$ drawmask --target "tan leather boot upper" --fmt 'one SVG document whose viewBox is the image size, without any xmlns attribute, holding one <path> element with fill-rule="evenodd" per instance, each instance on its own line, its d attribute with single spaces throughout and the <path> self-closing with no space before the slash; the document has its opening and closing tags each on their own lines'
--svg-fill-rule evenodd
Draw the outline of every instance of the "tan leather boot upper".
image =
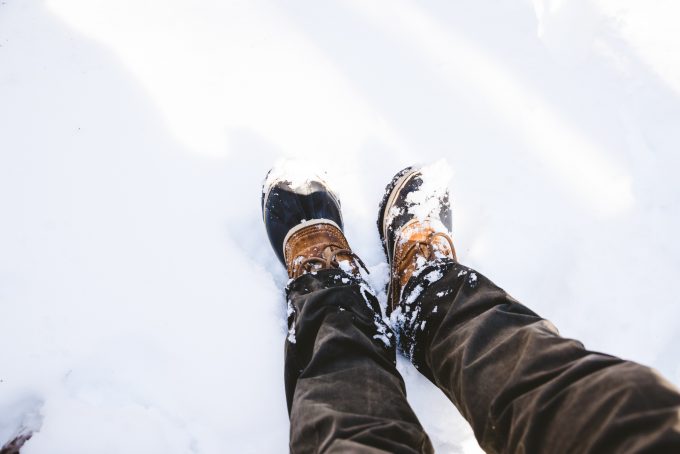
<svg viewBox="0 0 680 454">
<path fill-rule="evenodd" d="M 289 277 L 296 278 L 304 274 L 323 269 L 342 268 L 354 275 L 359 275 L 358 265 L 364 266 L 359 258 L 352 252 L 342 231 L 334 224 L 321 221 L 307 225 L 303 225 L 296 229 L 291 230 L 284 242 L 284 255 Z"/>
<path fill-rule="evenodd" d="M 438 259 L 446 257 L 456 260 L 456 252 L 449 234 L 436 230 L 428 220 L 422 222 L 414 219 L 399 230 L 395 244 L 391 268 L 389 304 L 393 310 L 398 305 L 402 290 L 409 280 L 417 270 Z"/>
</svg>

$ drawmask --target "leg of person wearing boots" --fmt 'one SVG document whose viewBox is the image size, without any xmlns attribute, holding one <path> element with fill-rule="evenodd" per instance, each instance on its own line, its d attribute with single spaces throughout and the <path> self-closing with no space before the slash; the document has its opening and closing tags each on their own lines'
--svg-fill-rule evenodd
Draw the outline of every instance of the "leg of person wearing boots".
<svg viewBox="0 0 680 454">
<path fill-rule="evenodd" d="M 0 454 L 19 454 L 22 447 L 31 437 L 31 433 L 25 433 L 17 436 L 9 442 L 0 448 Z"/>
<path fill-rule="evenodd" d="M 629 452 L 680 453 L 680 393 L 650 368 L 611 356 L 586 350 L 580 342 L 560 337 L 555 327 L 521 304 L 479 273 L 458 263 L 451 236 L 451 213 L 446 190 L 436 194 L 421 194 L 433 185 L 422 184 L 428 178 L 418 168 L 409 168 L 397 174 L 388 186 L 381 205 L 378 227 L 391 269 L 388 297 L 396 327 L 401 330 L 400 347 L 418 369 L 446 394 L 470 423 L 482 448 L 491 453 L 510 452 L 545 453 L 577 452 L 582 453 Z"/>
<path fill-rule="evenodd" d="M 289 333 L 285 345 L 285 381 L 290 421 L 290 452 L 432 452 L 430 441 L 406 400 L 404 383 L 396 369 L 396 339 L 390 328 L 384 323 L 378 302 L 362 276 L 363 263 L 351 250 L 344 235 L 340 206 L 337 198 L 320 178 L 311 178 L 300 185 L 269 175 L 263 188 L 262 207 L 267 233 L 279 259 L 286 268 L 291 279 L 287 287 Z"/>
</svg>

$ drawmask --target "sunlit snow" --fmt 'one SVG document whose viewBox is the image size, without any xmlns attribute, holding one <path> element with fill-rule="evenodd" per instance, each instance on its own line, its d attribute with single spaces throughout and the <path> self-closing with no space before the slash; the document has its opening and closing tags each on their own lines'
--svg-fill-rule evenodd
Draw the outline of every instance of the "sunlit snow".
<svg viewBox="0 0 680 454">
<path fill-rule="evenodd" d="M 287 157 L 324 172 L 341 199 L 347 240 L 369 269 L 368 286 L 384 305 L 388 272 L 376 227 L 377 207 L 387 183 L 401 168 L 418 163 L 450 166 L 454 242 L 459 260 L 479 273 L 465 275 L 472 286 L 482 273 L 587 347 L 651 365 L 676 384 L 680 384 L 680 308 L 675 297 L 680 265 L 680 188 L 676 174 L 680 164 L 680 42 L 677 24 L 680 8 L 676 0 L 645 2 L 626 0 L 494 2 L 338 1 L 2 0 L 0 10 L 0 446 L 22 430 L 36 430 L 22 454 L 288 453 L 288 423 L 283 380 L 283 346 L 287 339 L 285 287 L 289 279 L 268 244 L 260 212 L 260 187 L 270 167 Z M 440 453 L 479 452 L 471 430 L 450 402 L 403 358 L 398 359 L 411 402 Z"/>
</svg>

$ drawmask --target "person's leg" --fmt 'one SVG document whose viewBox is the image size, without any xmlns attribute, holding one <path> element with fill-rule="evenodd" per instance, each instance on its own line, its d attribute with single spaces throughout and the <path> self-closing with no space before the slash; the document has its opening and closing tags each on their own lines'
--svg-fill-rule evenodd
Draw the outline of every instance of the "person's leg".
<svg viewBox="0 0 680 454">
<path fill-rule="evenodd" d="M 0 448 L 0 454 L 19 454 L 22 447 L 25 443 L 27 441 L 31 438 L 32 434 L 30 432 L 26 434 L 20 435 L 16 437 Z"/>
<path fill-rule="evenodd" d="M 580 342 L 560 337 L 553 325 L 522 305 L 479 273 L 458 264 L 450 235 L 451 215 L 446 188 L 435 187 L 421 169 L 404 169 L 388 186 L 381 208 L 378 225 L 391 267 L 389 299 L 394 319 L 401 328 L 401 347 L 417 368 L 445 393 L 470 423 L 481 446 L 489 452 L 680 452 L 680 393 L 649 368 L 610 356 L 586 350 Z"/>
<path fill-rule="evenodd" d="M 285 377 L 287 398 L 291 424 L 290 449 L 295 452 L 432 452 L 432 445 L 406 400 L 404 384 L 395 367 L 396 353 L 396 337 L 381 319 L 379 304 L 365 283 L 361 271 L 362 263 L 350 249 L 343 233 L 339 202 L 324 182 L 316 177 L 294 185 L 284 177 L 270 173 L 263 188 L 263 216 L 270 242 L 291 279 L 287 287 L 289 332 L 286 342 Z"/>
<path fill-rule="evenodd" d="M 453 261 L 427 269 L 408 283 L 403 295 L 407 300 L 414 290 L 421 294 L 410 303 L 407 320 L 403 347 L 412 353 L 412 362 L 447 395 L 470 423 L 481 446 L 489 452 L 680 452 L 680 393 L 651 369 L 629 361 L 586 350 L 580 342 L 560 337 L 554 326 L 515 300 L 482 275 Z M 434 271 L 442 278 L 431 282 L 423 277 Z"/>
<path fill-rule="evenodd" d="M 404 384 L 395 367 L 395 340 L 391 331 L 376 314 L 378 303 L 361 281 L 350 277 L 341 270 L 319 271 L 316 275 L 307 274 L 295 280 L 288 288 L 290 333 L 286 342 L 286 389 L 291 421 L 291 451 L 296 452 L 338 451 L 347 452 L 431 452 L 432 448 L 428 438 L 406 400 Z"/>
</svg>

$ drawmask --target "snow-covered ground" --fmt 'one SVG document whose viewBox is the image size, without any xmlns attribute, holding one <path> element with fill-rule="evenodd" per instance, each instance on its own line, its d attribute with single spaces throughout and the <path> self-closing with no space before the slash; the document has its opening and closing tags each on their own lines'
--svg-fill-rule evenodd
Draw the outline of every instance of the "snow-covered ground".
<svg viewBox="0 0 680 454">
<path fill-rule="evenodd" d="M 407 164 L 447 159 L 453 171 L 454 237 L 461 261 L 474 267 L 587 346 L 655 366 L 674 383 L 680 383 L 680 310 L 676 287 L 680 273 L 680 38 L 677 0 L 604 0 L 436 1 L 394 0 L 302 1 L 1 0 L 0 5 L 0 446 L 23 427 L 39 430 L 23 449 L 26 454 L 287 452 L 288 425 L 282 379 L 285 308 L 281 288 L 286 276 L 270 250 L 260 219 L 260 184 L 268 168 L 280 157 L 298 158 L 327 169 L 342 199 L 350 244 L 378 274 L 386 270 L 374 222 L 378 202 L 388 178 Z M 440 452 L 477 452 L 470 428 L 441 394 L 402 359 L 410 399 Z"/>
</svg>

